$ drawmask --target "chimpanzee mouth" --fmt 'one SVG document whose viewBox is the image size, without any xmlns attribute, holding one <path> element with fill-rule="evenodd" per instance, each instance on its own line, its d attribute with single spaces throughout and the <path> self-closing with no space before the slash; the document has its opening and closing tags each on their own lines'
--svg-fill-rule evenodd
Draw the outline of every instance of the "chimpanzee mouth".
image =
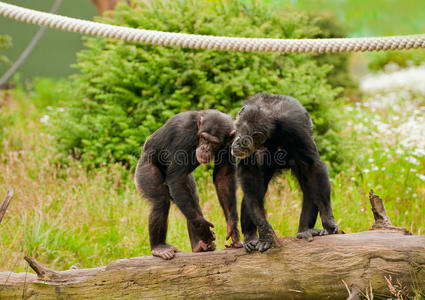
<svg viewBox="0 0 425 300">
<path fill-rule="evenodd" d="M 231 149 L 231 154 L 235 157 L 239 159 L 243 159 L 249 156 L 250 154 L 249 152 L 241 151 L 234 151 L 234 149 Z"/>
<path fill-rule="evenodd" d="M 210 158 L 198 157 L 197 156 L 197 161 L 201 164 L 206 164 L 210 162 L 211 160 Z"/>
</svg>

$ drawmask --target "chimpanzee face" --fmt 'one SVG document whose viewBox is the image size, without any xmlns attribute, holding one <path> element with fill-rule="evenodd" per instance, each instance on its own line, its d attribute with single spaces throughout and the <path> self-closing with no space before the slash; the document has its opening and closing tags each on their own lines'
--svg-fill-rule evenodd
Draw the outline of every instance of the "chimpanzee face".
<svg viewBox="0 0 425 300">
<path fill-rule="evenodd" d="M 233 142 L 231 147 L 232 155 L 238 158 L 242 159 L 247 157 L 251 155 L 257 149 L 261 148 L 266 139 L 265 135 L 262 133 L 257 131 L 250 134 L 243 134 L 238 132 L 237 136 Z"/>
<path fill-rule="evenodd" d="M 196 157 L 199 163 L 202 164 L 209 163 L 215 156 L 218 151 L 230 145 L 233 140 L 235 133 L 235 129 L 234 131 L 231 117 L 217 111 L 207 111 L 209 112 L 198 121 L 198 136 L 199 140 L 196 152 Z"/>
<path fill-rule="evenodd" d="M 233 142 L 231 147 L 232 155 L 236 157 L 241 159 L 245 158 L 249 156 L 257 149 L 261 148 L 263 144 L 267 139 L 266 134 L 262 131 L 259 120 L 261 120 L 261 112 L 254 108 L 247 106 L 242 108 L 238 115 L 237 119 L 235 123 L 236 131 L 236 136 Z"/>
<path fill-rule="evenodd" d="M 215 154 L 221 147 L 221 142 L 219 138 L 210 134 L 206 132 L 201 132 L 199 136 L 199 141 L 198 146 L 196 150 L 196 155 L 197 159 L 200 164 L 207 163 L 211 161 Z"/>
</svg>

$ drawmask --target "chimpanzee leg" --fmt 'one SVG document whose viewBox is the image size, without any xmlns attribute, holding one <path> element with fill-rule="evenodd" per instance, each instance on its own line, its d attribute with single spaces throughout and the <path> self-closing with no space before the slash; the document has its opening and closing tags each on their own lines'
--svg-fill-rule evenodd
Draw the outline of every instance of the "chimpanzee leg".
<svg viewBox="0 0 425 300">
<path fill-rule="evenodd" d="M 247 201 L 245 197 L 243 197 L 241 207 L 241 224 L 242 232 L 244 236 L 244 242 L 245 248 L 247 248 L 252 251 L 253 249 L 254 251 L 258 240 L 257 233 L 257 228 L 249 214 Z"/>
<path fill-rule="evenodd" d="M 213 175 L 213 179 L 219 201 L 225 217 L 227 226 L 226 242 L 229 238 L 233 239 L 231 245 L 226 245 L 226 248 L 241 248 L 243 245 L 240 240 L 240 236 L 238 228 L 238 214 L 237 209 L 236 186 L 236 178 L 235 176 L 236 168 L 232 161 L 231 155 L 230 151 L 221 152 L 215 159 L 215 163 Z"/>
<path fill-rule="evenodd" d="M 293 170 L 298 180 L 303 193 L 303 203 L 298 232 L 297 237 L 312 241 L 313 236 L 337 233 L 338 228 L 334 219 L 330 199 L 330 184 L 326 168 L 323 162 L 318 158 L 311 162 L 301 161 L 296 162 L 296 165 Z M 319 210 L 324 230 L 313 229 L 314 227 Z"/>
<path fill-rule="evenodd" d="M 192 174 L 188 175 L 188 176 L 180 178 L 168 184 L 171 196 L 173 200 L 187 219 L 189 235 L 191 239 L 192 250 L 195 252 L 206 251 L 212 251 L 216 248 L 214 243 L 215 237 L 214 233 L 210 228 L 214 226 L 204 219 L 199 205 L 195 182 Z"/>
<path fill-rule="evenodd" d="M 251 230 L 252 231 L 247 231 L 247 236 L 244 231 L 244 236 L 246 239 L 244 242 L 244 248 L 249 252 L 256 250 L 261 252 L 265 251 L 271 247 L 275 239 L 275 234 L 270 224 L 268 223 L 264 207 L 264 198 L 269 182 L 275 170 L 267 170 L 264 166 L 260 166 L 257 168 L 250 167 L 242 167 L 245 169 L 240 174 L 241 185 L 243 190 L 245 207 L 244 212 L 244 226 L 249 225 Z M 253 229 L 252 224 L 258 229 L 259 238 L 257 241 L 255 232 Z M 249 227 L 244 229 L 248 230 Z"/>
<path fill-rule="evenodd" d="M 311 195 L 315 196 L 313 200 L 319 210 L 322 223 L 324 229 L 326 234 L 336 234 L 338 231 L 338 227 L 334 218 L 331 203 L 331 187 L 328 172 L 325 164 L 321 161 L 317 160 L 313 166 L 312 174 L 311 174 L 310 178 L 312 190 L 310 191 Z"/>
<path fill-rule="evenodd" d="M 192 252 L 196 252 L 211 251 L 215 250 L 215 243 L 213 242 L 207 245 L 201 240 L 196 231 L 196 228 L 190 223 L 192 222 L 187 221 L 188 231 L 191 244 Z M 191 199 L 193 207 L 196 208 L 197 212 L 202 216 L 202 212 L 199 203 L 199 197 L 197 193 L 195 180 L 191 173 L 188 177 L 188 187 L 190 188 L 190 192 L 192 196 Z"/>
<path fill-rule="evenodd" d="M 164 259 L 172 259 L 179 250 L 170 245 L 166 244 L 166 238 L 168 222 L 168 216 L 170 205 L 170 195 L 167 187 L 163 182 L 162 176 L 158 168 L 150 162 L 141 160 L 137 166 L 135 178 L 136 185 L 139 191 L 151 202 L 152 206 L 149 218 L 149 236 L 152 255 L 160 257 Z"/>
</svg>

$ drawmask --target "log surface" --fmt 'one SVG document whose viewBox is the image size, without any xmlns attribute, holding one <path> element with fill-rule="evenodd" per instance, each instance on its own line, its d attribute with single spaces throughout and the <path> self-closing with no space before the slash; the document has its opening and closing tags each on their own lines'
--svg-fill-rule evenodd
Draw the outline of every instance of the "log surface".
<svg viewBox="0 0 425 300">
<path fill-rule="evenodd" d="M 387 230 L 375 230 L 358 233 L 317 237 L 311 242 L 289 238 L 281 239 L 282 246 L 263 253 L 246 254 L 243 249 L 201 253 L 178 253 L 175 259 L 166 261 L 153 257 L 139 257 L 115 261 L 104 267 L 61 271 L 46 269 L 41 274 L 0 272 L 0 299 L 106 299 L 197 299 L 204 298 L 227 299 L 289 298 L 296 299 L 314 299 L 328 297 L 332 299 L 347 299 L 348 293 L 343 281 L 352 289 L 357 288 L 364 291 L 371 283 L 375 294 L 389 294 L 385 276 L 400 280 L 408 285 L 425 286 L 425 236 L 404 235 L 401 231 Z"/>
</svg>

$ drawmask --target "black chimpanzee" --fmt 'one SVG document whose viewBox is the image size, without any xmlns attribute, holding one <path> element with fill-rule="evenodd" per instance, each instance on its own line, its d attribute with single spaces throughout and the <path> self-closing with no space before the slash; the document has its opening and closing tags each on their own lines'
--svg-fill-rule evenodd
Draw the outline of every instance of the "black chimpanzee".
<svg viewBox="0 0 425 300">
<path fill-rule="evenodd" d="M 239 112 L 235 123 L 236 131 L 236 136 L 231 148 L 234 156 L 241 159 L 238 164 L 238 174 L 244 195 L 242 202 L 241 219 L 242 231 L 245 239 L 244 248 L 249 252 L 257 250 L 262 252 L 270 248 L 275 240 L 275 234 L 267 220 L 264 205 L 264 197 L 270 180 L 278 169 L 291 169 L 298 181 L 303 193 L 303 201 L 297 237 L 312 241 L 312 236 L 337 233 L 338 228 L 333 215 L 330 198 L 330 184 L 326 166 L 321 160 L 312 136 L 313 124 L 307 111 L 296 99 L 282 95 L 256 94 L 248 100 Z M 319 212 L 324 230 L 313 229 Z"/>
<path fill-rule="evenodd" d="M 242 247 L 237 227 L 238 219 L 236 196 L 235 164 L 230 151 L 230 146 L 233 140 L 235 133 L 231 117 L 216 110 L 207 110 L 203 111 L 189 111 L 177 114 L 171 118 L 145 142 L 142 155 L 137 166 L 135 176 L 136 187 L 152 203 L 152 208 L 149 218 L 149 235 L 152 255 L 167 259 L 173 258 L 178 250 L 174 247 L 166 243 L 167 223 L 170 205 L 170 199 L 174 201 L 187 219 L 188 230 L 193 252 L 211 251 L 215 249 L 215 236 L 212 230 L 213 224 L 204 219 L 200 206 L 194 178 L 191 173 L 200 164 L 207 163 L 214 159 L 214 165 L 213 178 L 219 201 L 223 209 L 227 223 L 227 234 L 226 239 L 232 238 L 232 243 L 229 247 L 238 248 Z"/>
</svg>

